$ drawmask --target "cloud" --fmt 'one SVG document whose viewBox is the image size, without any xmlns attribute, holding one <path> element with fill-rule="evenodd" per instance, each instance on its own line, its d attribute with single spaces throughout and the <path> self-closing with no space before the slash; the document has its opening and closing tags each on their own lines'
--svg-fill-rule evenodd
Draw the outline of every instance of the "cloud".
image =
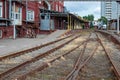
<svg viewBox="0 0 120 80">
<path fill-rule="evenodd" d="M 101 11 L 100 12 L 101 8 L 100 7 L 96 7 L 93 11 L 95 14 L 99 14 Z"/>
<path fill-rule="evenodd" d="M 71 2 L 65 2 L 65 5 L 67 7 L 68 11 L 71 11 L 71 12 L 78 12 L 79 11 L 87 10 L 88 8 L 87 7 L 83 7 L 81 6 L 81 3 L 80 2 L 71 1 Z M 81 7 L 82 7 L 82 8 Z"/>
<path fill-rule="evenodd" d="M 65 1 L 65 5 L 69 12 L 70 10 L 71 13 L 75 13 L 81 16 L 85 16 L 89 14 L 93 14 L 95 17 L 95 19 L 98 19 L 100 16 L 101 11 L 99 10 L 101 10 L 100 7 L 100 2 L 91 2 L 93 1 L 90 2 L 86 1 L 88 2 L 83 1 L 85 2 L 81 1 Z"/>
</svg>

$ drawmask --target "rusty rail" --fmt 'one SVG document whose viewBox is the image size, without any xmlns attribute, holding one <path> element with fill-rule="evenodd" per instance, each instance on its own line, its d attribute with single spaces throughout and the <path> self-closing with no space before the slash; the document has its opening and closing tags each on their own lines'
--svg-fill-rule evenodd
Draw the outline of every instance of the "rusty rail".
<svg viewBox="0 0 120 80">
<path fill-rule="evenodd" d="M 71 72 L 69 73 L 65 79 L 66 80 L 76 80 L 76 78 L 78 74 L 78 73 L 86 64 L 93 56 L 94 54 L 97 50 L 99 45 L 96 46 L 98 47 L 94 47 L 96 48 L 92 50 L 94 51 L 92 51 L 90 56 L 87 56 L 89 57 L 85 59 L 85 61 L 81 64 L 80 65 L 81 61 L 80 63 L 81 59 L 82 56 L 80 55 L 78 60 L 76 64 L 75 65 L 75 66 Z"/>
<path fill-rule="evenodd" d="M 19 76 L 13 79 L 16 80 L 14 79 L 21 80 L 25 80 L 27 76 L 28 76 L 35 73 L 35 72 L 40 71 L 48 67 L 49 67 L 48 63 L 52 63 L 57 60 L 61 58 L 63 55 L 63 57 L 67 55 L 68 54 L 69 54 L 73 51 L 78 48 L 82 45 L 88 41 L 90 40 L 85 40 L 87 41 L 84 41 L 79 45 L 67 52 L 49 61 L 45 63 L 42 63 L 44 64 L 35 69 L 30 71 L 30 72 L 27 73 Z"/>
<path fill-rule="evenodd" d="M 91 53 L 94 53 L 90 55 L 92 56 L 90 56 L 86 59 L 87 61 L 86 61 L 81 65 L 83 66 L 80 66 L 80 62 L 85 51 L 87 45 L 87 41 L 84 45 L 84 47 L 82 51 L 81 51 L 78 59 L 77 62 L 76 62 L 74 67 L 72 71 L 68 74 L 64 80 L 75 80 L 76 76 L 76 75 L 73 74 L 78 74 L 78 72 L 87 62 L 89 60 L 93 55 L 96 51 L 98 47 L 98 46 L 94 49 L 93 50 Z M 91 33 L 88 38 L 90 42 L 90 40 L 93 40 L 91 39 L 90 39 Z M 98 39 L 95 40 L 98 41 Z M 87 60 L 87 59 L 88 59 L 88 60 Z"/>
<path fill-rule="evenodd" d="M 42 45 L 31 48 L 27 49 L 17 52 L 10 54 L 0 57 L 0 61 L 7 58 L 11 58 L 12 56 L 12 58 L 17 56 L 22 55 L 31 51 L 33 51 L 41 48 L 47 46 L 51 44 L 53 44 L 60 41 L 70 37 L 74 35 L 70 35 L 70 36 L 65 37 L 57 40 L 46 43 Z"/>
<path fill-rule="evenodd" d="M 115 65 L 111 58 L 110 54 L 108 52 L 102 42 L 100 38 L 96 32 L 97 37 L 99 38 L 99 42 L 103 48 L 111 64 L 113 68 L 113 70 L 118 80 L 120 80 L 120 74 Z"/>
<path fill-rule="evenodd" d="M 79 35 L 66 42 L 65 43 L 58 46 L 54 48 L 43 53 L 33 58 L 32 59 L 22 63 L 13 68 L 10 69 L 0 74 L 0 78 L 3 78 L 9 74 L 21 68 L 26 66 L 27 65 L 36 61 L 46 56 L 47 56 L 53 52 L 59 49 L 65 45 L 69 43 L 75 39 L 81 36 L 82 35 Z"/>
</svg>

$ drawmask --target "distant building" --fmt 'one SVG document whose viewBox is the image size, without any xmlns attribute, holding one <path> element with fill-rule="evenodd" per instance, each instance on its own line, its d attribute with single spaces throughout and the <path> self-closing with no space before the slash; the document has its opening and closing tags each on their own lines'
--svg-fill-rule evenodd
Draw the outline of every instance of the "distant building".
<svg viewBox="0 0 120 80">
<path fill-rule="evenodd" d="M 0 38 L 6 38 L 23 37 L 36 37 L 36 34 L 38 34 L 42 32 L 42 31 L 44 32 L 48 31 L 49 32 L 53 31 L 57 29 L 76 29 L 76 26 L 81 27 L 79 26 L 83 23 L 87 23 L 88 22 L 81 19 L 80 19 L 76 16 L 74 14 L 68 13 L 65 7 L 64 6 L 64 0 L 57 1 L 47 0 L 38 0 L 34 1 L 26 0 L 0 0 Z"/>
<path fill-rule="evenodd" d="M 117 2 L 115 1 L 111 1 L 107 0 L 109 1 L 101 1 L 101 16 L 103 16 L 107 18 L 109 20 L 113 19 L 117 19 Z M 118 10 L 119 15 L 120 13 L 120 3 L 118 6 L 119 7 Z"/>
</svg>

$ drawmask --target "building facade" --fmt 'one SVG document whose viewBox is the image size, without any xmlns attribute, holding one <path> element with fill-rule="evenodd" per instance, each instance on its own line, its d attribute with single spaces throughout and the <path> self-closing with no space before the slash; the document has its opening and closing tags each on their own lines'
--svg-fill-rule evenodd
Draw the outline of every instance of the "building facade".
<svg viewBox="0 0 120 80">
<path fill-rule="evenodd" d="M 0 38 L 8 38 L 13 37 L 13 35 L 16 37 L 21 37 L 30 36 L 32 34 L 36 34 L 38 33 L 38 29 L 40 28 L 38 28 L 40 24 L 39 19 L 40 19 L 39 17 L 40 13 L 39 8 L 40 4 L 36 1 L 32 2 L 31 1 L 13 0 L 1 0 L 0 3 Z"/>
<path fill-rule="evenodd" d="M 37 34 L 39 34 L 43 31 L 53 31 L 57 29 L 72 29 L 79 28 L 79 27 L 82 23 L 87 22 L 83 20 L 78 18 L 78 17 L 73 14 L 69 13 L 65 10 L 64 4 L 64 0 L 56 1 L 40 0 L 42 1 L 36 0 L 37 1 L 21 0 L 0 0 L 0 38 L 8 38 L 25 37 L 36 37 Z"/>
<path fill-rule="evenodd" d="M 120 5 L 120 4 L 119 4 L 115 1 L 101 1 L 101 16 L 103 16 L 107 18 L 109 20 L 113 19 L 117 19 L 117 11 L 118 9 L 118 13 L 120 16 L 120 7 L 119 9 Z M 119 8 L 117 8 L 117 7 L 118 7 Z"/>
<path fill-rule="evenodd" d="M 55 30 L 55 29 L 58 24 L 62 24 L 61 25 L 63 24 L 58 22 L 61 20 L 55 18 L 55 17 L 50 16 L 49 14 L 53 12 L 63 12 L 64 6 L 64 1 L 50 1 L 44 0 L 39 1 L 19 0 L 0 0 L 0 38 L 8 38 L 12 37 L 11 38 L 15 36 L 16 37 L 29 37 L 36 34 L 39 34 L 41 30 L 50 30 L 50 29 Z M 43 11 L 47 11 L 49 13 L 45 13 L 44 17 L 41 12 Z M 47 29 L 45 25 L 46 23 L 50 24 L 46 26 L 51 26 L 49 27 L 51 28 Z M 60 25 L 59 27 L 61 27 Z"/>
<path fill-rule="evenodd" d="M 40 2 L 42 6 L 40 9 L 41 13 L 41 17 L 40 15 L 41 19 L 41 22 L 40 20 L 41 25 L 40 26 L 40 30 L 44 30 L 45 31 L 50 30 L 61 29 L 62 27 L 62 30 L 64 25 L 63 21 L 64 21 L 60 16 L 59 18 L 56 16 L 55 15 L 63 13 L 64 9 L 64 1 L 60 0 L 62 1 L 48 1 L 42 0 L 44 1 L 40 1 Z"/>
</svg>

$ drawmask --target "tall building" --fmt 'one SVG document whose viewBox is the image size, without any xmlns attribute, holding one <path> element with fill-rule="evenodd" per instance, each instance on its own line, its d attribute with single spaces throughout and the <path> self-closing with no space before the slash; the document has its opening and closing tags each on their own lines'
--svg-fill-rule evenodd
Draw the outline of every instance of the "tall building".
<svg viewBox="0 0 120 80">
<path fill-rule="evenodd" d="M 120 7 L 119 9 L 120 5 L 119 3 L 118 6 L 116 1 L 102 1 L 101 4 L 101 16 L 103 16 L 107 18 L 109 20 L 113 19 L 117 19 L 117 9 L 118 9 L 118 13 L 120 14 Z M 118 7 L 118 8 L 117 8 L 117 7 Z"/>
</svg>

